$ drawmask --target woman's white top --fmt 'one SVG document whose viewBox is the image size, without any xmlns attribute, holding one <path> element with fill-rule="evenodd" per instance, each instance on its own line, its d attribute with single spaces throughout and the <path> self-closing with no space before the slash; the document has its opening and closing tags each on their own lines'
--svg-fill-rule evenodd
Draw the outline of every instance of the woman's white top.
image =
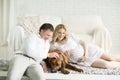
<svg viewBox="0 0 120 80">
<path fill-rule="evenodd" d="M 66 43 L 62 45 L 56 42 L 57 43 L 51 44 L 50 50 L 51 49 L 58 49 L 63 51 L 64 52 L 68 50 L 74 49 L 73 50 L 71 53 L 73 54 L 73 57 L 68 58 L 70 61 L 77 62 L 78 58 L 82 57 L 84 54 L 84 50 L 81 44 L 77 42 L 79 41 L 77 40 L 76 42 L 74 39 L 70 38 L 69 37 Z M 81 65 L 89 66 L 96 60 L 100 58 L 103 53 L 103 50 L 97 46 L 92 44 L 89 44 L 88 47 L 88 59 L 87 57 L 86 61 L 78 63 Z"/>
<path fill-rule="evenodd" d="M 80 58 L 82 55 L 83 57 L 84 51 L 83 47 L 79 44 L 79 45 L 71 38 L 70 37 L 66 43 L 62 45 L 56 42 L 55 44 L 51 44 L 50 50 L 51 49 L 58 49 L 63 51 L 64 52 L 69 50 L 73 50 L 71 52 L 73 56 L 72 58 L 71 56 L 71 59 L 77 61 L 79 57 Z"/>
<path fill-rule="evenodd" d="M 32 34 L 30 35 L 24 39 L 22 49 L 21 47 L 20 51 L 16 51 L 16 53 L 20 53 L 19 52 L 27 55 L 34 58 L 36 61 L 41 62 L 45 57 L 46 59 L 50 46 L 49 42 L 47 40 L 45 41 L 46 40 L 42 39 L 40 35 Z"/>
</svg>

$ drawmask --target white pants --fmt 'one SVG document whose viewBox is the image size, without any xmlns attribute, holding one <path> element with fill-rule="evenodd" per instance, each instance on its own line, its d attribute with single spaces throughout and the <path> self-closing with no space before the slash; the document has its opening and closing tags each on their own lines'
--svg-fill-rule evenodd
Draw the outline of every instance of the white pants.
<svg viewBox="0 0 120 80">
<path fill-rule="evenodd" d="M 8 73 L 7 80 L 21 80 L 22 77 L 25 72 L 27 73 L 25 74 L 29 77 L 30 77 L 31 80 L 45 80 L 44 73 L 41 65 L 32 59 L 24 56 L 22 55 L 15 55 L 13 59 L 10 61 Z"/>
</svg>

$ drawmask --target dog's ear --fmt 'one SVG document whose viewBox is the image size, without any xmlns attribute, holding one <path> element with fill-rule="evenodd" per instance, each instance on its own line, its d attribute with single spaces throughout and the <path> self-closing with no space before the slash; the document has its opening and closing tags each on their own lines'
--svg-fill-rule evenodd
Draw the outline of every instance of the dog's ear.
<svg viewBox="0 0 120 80">
<path fill-rule="evenodd" d="M 50 68 L 52 66 L 50 65 L 51 59 L 47 57 L 48 58 L 42 60 L 48 65 L 46 66 Z"/>
<path fill-rule="evenodd" d="M 64 61 L 62 61 L 62 66 L 60 67 L 65 68 L 66 65 Z"/>
<path fill-rule="evenodd" d="M 68 63 L 67 58 L 64 54 L 64 52 L 60 50 L 55 50 L 55 52 L 56 52 L 61 55 L 62 55 L 63 60 L 65 64 Z"/>
<path fill-rule="evenodd" d="M 64 63 L 67 64 L 68 62 L 66 56 L 65 57 L 64 53 L 60 54 L 62 55 Z"/>
</svg>

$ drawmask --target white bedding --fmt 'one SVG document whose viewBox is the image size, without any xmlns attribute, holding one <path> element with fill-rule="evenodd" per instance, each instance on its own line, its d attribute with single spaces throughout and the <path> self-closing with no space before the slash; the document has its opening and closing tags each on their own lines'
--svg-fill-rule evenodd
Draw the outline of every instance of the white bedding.
<svg viewBox="0 0 120 80">
<path fill-rule="evenodd" d="M 74 71 L 70 70 L 71 73 L 67 75 L 63 74 L 59 72 L 55 73 L 45 73 L 45 76 L 47 80 L 119 80 L 120 78 L 120 68 L 106 69 L 95 68 L 82 66 L 80 67 L 84 69 L 84 71 L 85 72 L 81 73 Z M 0 80 L 6 80 L 7 75 L 8 65 L 9 62 L 6 60 L 0 59 Z M 29 80 L 29 78 L 25 76 L 21 79 L 24 80 Z"/>
<path fill-rule="evenodd" d="M 120 68 L 104 69 L 100 68 L 96 68 L 83 66 L 79 66 L 74 64 L 74 65 L 83 69 L 85 71 L 83 72 L 82 73 L 71 70 L 68 71 L 72 72 L 69 74 L 89 74 L 94 75 L 92 74 L 97 75 L 120 75 Z M 9 66 L 8 67 L 9 61 L 1 59 L 0 60 L 0 70 L 3 71 L 7 71 Z M 59 72 L 58 72 L 58 73 L 62 74 Z"/>
</svg>

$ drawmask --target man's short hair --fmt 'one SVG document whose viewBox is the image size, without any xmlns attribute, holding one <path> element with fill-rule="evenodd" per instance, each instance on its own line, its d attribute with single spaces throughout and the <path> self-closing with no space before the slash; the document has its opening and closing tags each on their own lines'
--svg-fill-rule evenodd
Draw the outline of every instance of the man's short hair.
<svg viewBox="0 0 120 80">
<path fill-rule="evenodd" d="M 42 24 L 39 30 L 39 31 L 44 30 L 49 30 L 53 32 L 54 30 L 54 28 L 52 24 L 48 23 L 43 23 L 45 24 Z"/>
</svg>

